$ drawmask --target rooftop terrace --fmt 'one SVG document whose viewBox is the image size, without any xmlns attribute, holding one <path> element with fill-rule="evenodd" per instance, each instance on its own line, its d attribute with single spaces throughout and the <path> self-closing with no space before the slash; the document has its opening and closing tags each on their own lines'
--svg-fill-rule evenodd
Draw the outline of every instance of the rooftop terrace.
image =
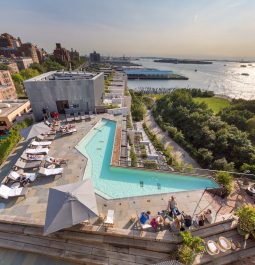
<svg viewBox="0 0 255 265">
<path fill-rule="evenodd" d="M 99 213 L 105 216 L 108 209 L 113 209 L 115 213 L 115 228 L 105 231 L 101 221 L 96 218 L 90 220 L 91 226 L 76 227 L 58 232 L 54 235 L 47 237 L 42 237 L 42 228 L 45 218 L 49 188 L 78 181 L 82 179 L 88 160 L 76 150 L 75 146 L 91 129 L 102 117 L 113 119 L 122 125 L 122 117 L 115 117 L 105 114 L 97 116 L 89 122 L 76 122 L 77 133 L 69 136 L 57 137 L 51 145 L 49 156 L 67 158 L 68 162 L 64 169 L 63 176 L 37 178 L 29 187 L 29 191 L 26 198 L 10 199 L 6 200 L 0 199 L 0 248 L 4 244 L 9 248 L 38 253 L 38 251 L 44 255 L 55 256 L 71 260 L 75 258 L 76 260 L 84 259 L 84 263 L 90 259 L 91 264 L 125 264 L 129 265 L 140 264 L 152 264 L 168 257 L 169 251 L 179 242 L 179 238 L 166 229 L 157 233 L 151 231 L 140 234 L 136 224 L 131 219 L 144 210 L 150 210 L 153 216 L 157 215 L 157 211 L 166 209 L 170 195 L 175 195 L 179 209 L 193 216 L 209 208 L 213 211 L 214 222 L 223 221 L 231 218 L 235 209 L 244 202 L 252 202 L 251 198 L 236 184 L 236 189 L 226 201 L 203 190 L 197 191 L 178 192 L 170 194 L 163 194 L 115 199 L 108 200 L 99 195 L 96 196 Z M 4 165 L 0 169 L 0 181 L 6 176 L 29 143 L 24 140 L 9 157 Z M 205 228 L 194 233 L 206 237 L 222 235 L 232 224 L 220 224 L 208 232 Z M 226 236 L 236 236 L 236 231 L 226 232 Z M 211 258 L 205 255 L 204 259 L 206 263 Z M 13 234 L 10 238 L 8 234 L 11 230 Z M 249 241 L 249 246 L 254 247 Z M 128 248 L 123 246 L 128 243 Z"/>
<path fill-rule="evenodd" d="M 62 80 L 83 80 L 92 79 L 98 75 L 93 73 L 78 71 L 50 71 L 52 72 L 45 73 L 41 75 L 35 77 L 25 81 L 25 82 L 42 81 Z"/>
<path fill-rule="evenodd" d="M 6 116 L 10 114 L 28 102 L 28 100 L 19 100 L 13 101 L 9 100 L 11 101 L 0 101 L 0 117 L 2 116 Z"/>
</svg>

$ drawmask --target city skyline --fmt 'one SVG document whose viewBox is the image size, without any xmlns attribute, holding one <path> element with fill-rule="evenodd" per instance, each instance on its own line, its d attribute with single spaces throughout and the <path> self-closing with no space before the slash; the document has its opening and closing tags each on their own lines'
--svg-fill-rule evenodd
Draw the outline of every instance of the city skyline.
<svg viewBox="0 0 255 265">
<path fill-rule="evenodd" d="M 7 32 L 15 36 L 19 36 L 25 42 L 29 41 L 45 48 L 48 52 L 52 52 L 56 42 L 60 42 L 66 49 L 75 48 L 83 54 L 89 54 L 93 49 L 104 55 L 123 56 L 153 56 L 199 58 L 235 58 L 240 59 L 255 58 L 255 35 L 250 33 L 255 31 L 254 17 L 255 13 L 255 2 L 251 0 L 226 0 L 210 1 L 206 0 L 194 1 L 185 1 L 180 2 L 160 0 L 156 2 L 151 0 L 129 1 L 123 1 L 111 0 L 107 1 L 77 0 L 72 1 L 72 8 L 70 2 L 57 0 L 53 2 L 46 0 L 42 2 L 27 0 L 22 1 L 15 0 L 2 3 L 0 22 L 0 29 L 2 33 Z"/>
</svg>

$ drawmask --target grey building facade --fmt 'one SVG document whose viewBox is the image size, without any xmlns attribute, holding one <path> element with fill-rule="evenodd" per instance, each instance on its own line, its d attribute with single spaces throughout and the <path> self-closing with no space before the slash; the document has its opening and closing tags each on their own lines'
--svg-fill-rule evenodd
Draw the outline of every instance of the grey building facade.
<svg viewBox="0 0 255 265">
<path fill-rule="evenodd" d="M 95 112 L 97 106 L 102 106 L 104 87 L 104 74 L 102 73 L 96 74 L 80 72 L 60 72 L 52 71 L 54 72 L 49 72 L 23 82 L 29 99 L 30 100 L 35 120 L 39 121 L 43 119 L 43 108 L 47 108 L 49 112 L 59 112 L 60 114 L 76 112 L 82 111 L 87 112 L 91 111 Z"/>
</svg>

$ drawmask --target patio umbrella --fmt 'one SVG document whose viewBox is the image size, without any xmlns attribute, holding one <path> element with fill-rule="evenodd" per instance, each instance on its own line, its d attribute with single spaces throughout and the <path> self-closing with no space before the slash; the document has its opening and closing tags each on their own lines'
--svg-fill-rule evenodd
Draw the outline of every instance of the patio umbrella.
<svg viewBox="0 0 255 265">
<path fill-rule="evenodd" d="M 98 216 L 98 213 L 96 199 L 92 183 L 90 179 L 87 180 L 70 184 L 59 186 L 54 188 L 50 188 L 49 193 L 47 209 L 44 230 L 44 235 L 46 235 L 62 229 L 67 228 L 87 220 L 91 217 Z"/>
<path fill-rule="evenodd" d="M 35 137 L 41 134 L 45 134 L 50 132 L 51 128 L 44 123 L 45 122 L 39 122 L 41 123 L 34 124 L 28 127 L 21 130 L 20 132 L 21 136 L 22 136 L 27 140 Z"/>
</svg>

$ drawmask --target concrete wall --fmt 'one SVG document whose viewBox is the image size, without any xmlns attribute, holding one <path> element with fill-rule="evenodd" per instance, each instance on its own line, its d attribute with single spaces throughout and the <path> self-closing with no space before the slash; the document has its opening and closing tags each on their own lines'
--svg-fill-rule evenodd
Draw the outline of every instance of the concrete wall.
<svg viewBox="0 0 255 265">
<path fill-rule="evenodd" d="M 114 115 L 124 115 L 124 116 L 128 115 L 128 109 L 126 108 L 116 108 L 112 109 L 108 109 L 107 112 L 108 113 Z"/>
<path fill-rule="evenodd" d="M 57 111 L 56 101 L 63 100 L 68 100 L 69 104 L 79 104 L 79 109 L 83 111 L 95 111 L 95 106 L 102 105 L 102 98 L 104 87 L 104 79 L 103 72 L 92 79 L 70 80 L 55 80 L 33 81 L 25 81 L 24 83 L 33 111 L 36 122 L 43 119 L 42 108 L 47 107 L 50 112 Z"/>
</svg>

